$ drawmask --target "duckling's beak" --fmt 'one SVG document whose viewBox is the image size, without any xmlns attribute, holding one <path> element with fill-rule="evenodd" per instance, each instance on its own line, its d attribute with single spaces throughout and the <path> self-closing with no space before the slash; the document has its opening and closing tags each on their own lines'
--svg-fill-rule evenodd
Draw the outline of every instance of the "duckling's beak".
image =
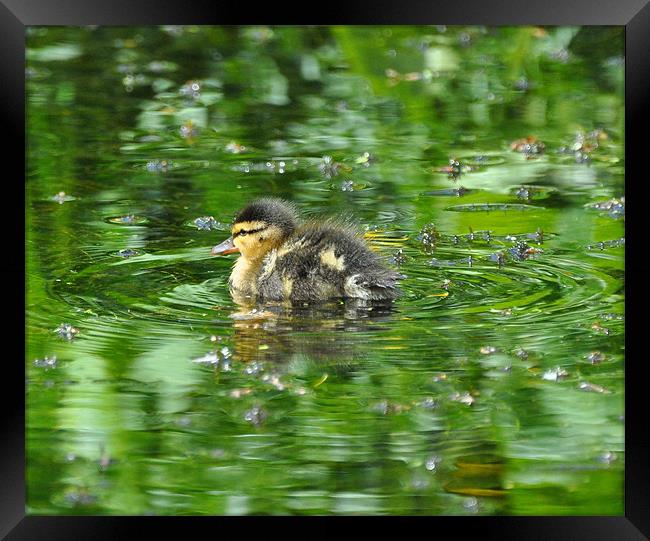
<svg viewBox="0 0 650 541">
<path fill-rule="evenodd" d="M 211 255 L 224 255 L 238 252 L 240 251 L 238 247 L 234 245 L 232 236 L 221 243 L 213 247 L 211 251 Z"/>
</svg>

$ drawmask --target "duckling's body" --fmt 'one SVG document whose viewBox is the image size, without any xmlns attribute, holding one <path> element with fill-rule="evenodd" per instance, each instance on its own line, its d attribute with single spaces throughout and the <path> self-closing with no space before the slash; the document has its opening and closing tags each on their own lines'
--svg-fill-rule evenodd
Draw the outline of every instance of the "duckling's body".
<svg viewBox="0 0 650 541">
<path fill-rule="evenodd" d="M 235 218 L 232 239 L 213 249 L 213 253 L 230 253 L 237 250 L 242 253 L 232 270 L 229 285 L 234 295 L 252 297 L 272 301 L 290 300 L 295 301 L 313 301 L 341 297 L 375 300 L 393 299 L 400 295 L 397 283 L 403 276 L 383 265 L 380 257 L 371 251 L 363 239 L 346 225 L 331 221 L 319 222 L 314 221 L 300 224 L 295 209 L 284 201 L 273 199 L 263 199 L 253 203 L 241 211 Z M 225 250 L 220 248 L 230 241 Z"/>
</svg>

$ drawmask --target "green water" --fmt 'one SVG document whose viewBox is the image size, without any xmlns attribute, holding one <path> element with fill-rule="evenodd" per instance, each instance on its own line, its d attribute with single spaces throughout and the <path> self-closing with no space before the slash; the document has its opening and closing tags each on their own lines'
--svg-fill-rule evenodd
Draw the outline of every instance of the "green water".
<svg viewBox="0 0 650 541">
<path fill-rule="evenodd" d="M 622 514 L 624 459 L 624 243 L 623 34 L 620 28 L 343 27 L 229 28 L 194 27 L 94 28 L 34 28 L 27 31 L 27 356 L 27 511 L 35 514 Z M 232 214 L 254 197 L 270 194 L 294 201 L 305 216 L 346 215 L 358 224 L 371 246 L 405 274 L 402 297 L 391 306 L 359 306 L 349 301 L 285 308 L 259 306 L 252 314 L 235 305 L 226 286 L 233 256 L 211 258 L 209 248 L 227 237 Z M 519 153 L 511 144 L 530 135 L 542 141 Z M 195 219 L 212 215 L 214 229 L 198 229 Z M 461 176 L 443 171 L 454 158 Z M 79 332 L 56 332 L 65 323 Z"/>
</svg>

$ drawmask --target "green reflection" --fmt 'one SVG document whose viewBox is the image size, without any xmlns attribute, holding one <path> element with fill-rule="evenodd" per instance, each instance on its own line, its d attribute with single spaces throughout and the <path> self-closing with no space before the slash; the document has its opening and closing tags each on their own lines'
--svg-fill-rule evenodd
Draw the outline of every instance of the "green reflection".
<svg viewBox="0 0 650 541">
<path fill-rule="evenodd" d="M 30 27 L 27 31 L 27 509 L 32 514 L 623 514 L 624 242 L 623 32 L 617 27 L 164 27 Z M 254 197 L 271 194 L 295 201 L 306 216 L 347 215 L 362 227 L 370 244 L 406 273 L 403 298 L 390 307 L 336 300 L 321 306 L 259 307 L 257 314 L 242 314 L 226 288 L 232 259 L 210 257 L 210 247 L 225 237 L 234 212 Z M 53 332 L 64 322 L 80 331 L 69 342 Z M 199 217 L 213 217 L 215 228 L 195 226 Z"/>
</svg>

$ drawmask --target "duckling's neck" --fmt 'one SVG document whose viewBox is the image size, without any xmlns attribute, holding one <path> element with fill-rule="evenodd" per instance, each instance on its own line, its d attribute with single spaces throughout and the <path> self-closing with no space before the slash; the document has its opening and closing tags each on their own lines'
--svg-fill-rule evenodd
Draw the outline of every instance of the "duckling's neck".
<svg viewBox="0 0 650 541">
<path fill-rule="evenodd" d="M 262 266 L 263 258 L 251 259 L 241 256 L 237 260 L 230 275 L 229 284 L 232 289 L 236 290 L 239 294 L 246 295 L 257 295 L 257 277 Z"/>
</svg>

